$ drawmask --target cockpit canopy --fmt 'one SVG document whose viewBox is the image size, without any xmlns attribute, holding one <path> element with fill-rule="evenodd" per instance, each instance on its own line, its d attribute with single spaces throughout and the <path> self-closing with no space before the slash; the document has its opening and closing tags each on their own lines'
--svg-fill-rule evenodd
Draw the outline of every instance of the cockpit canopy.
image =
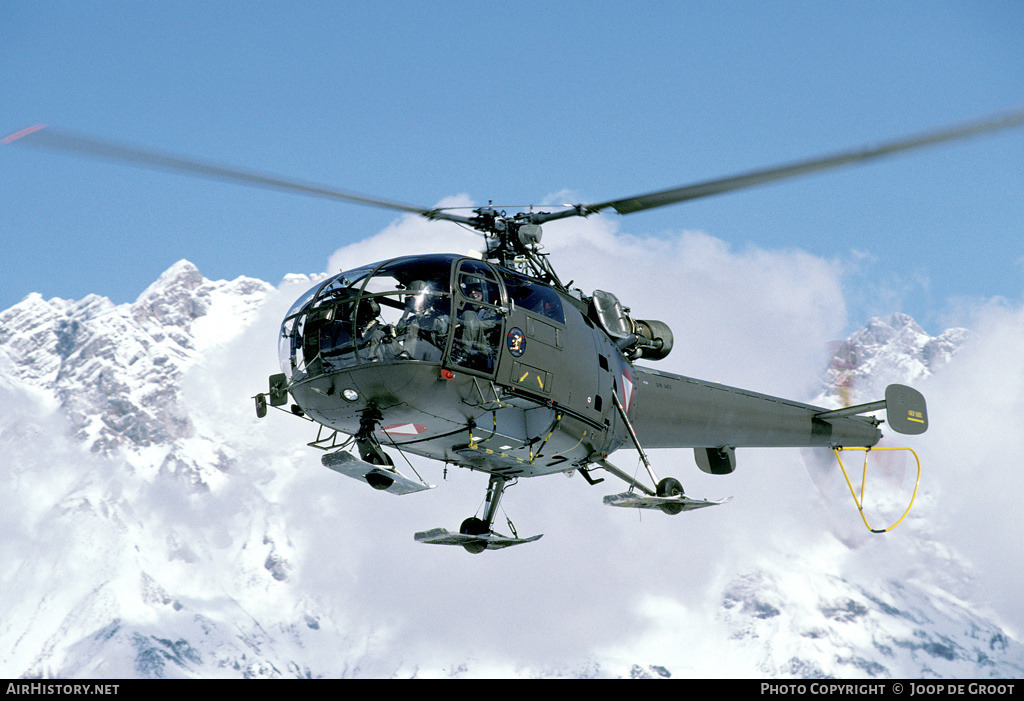
<svg viewBox="0 0 1024 701">
<path fill-rule="evenodd" d="M 314 286 L 296 301 L 282 322 L 279 351 L 282 370 L 292 382 L 330 372 L 369 363 L 410 360 L 445 363 L 485 375 L 493 374 L 500 347 L 504 317 L 518 306 L 562 324 L 565 320 L 561 297 L 547 285 L 478 260 L 452 255 L 430 255 L 398 258 L 341 273 Z"/>
</svg>

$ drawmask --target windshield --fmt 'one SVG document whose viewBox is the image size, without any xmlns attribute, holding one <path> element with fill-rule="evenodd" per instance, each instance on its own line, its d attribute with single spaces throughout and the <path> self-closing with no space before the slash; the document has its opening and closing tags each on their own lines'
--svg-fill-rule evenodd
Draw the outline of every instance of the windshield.
<svg viewBox="0 0 1024 701">
<path fill-rule="evenodd" d="M 446 345 L 451 313 L 450 274 L 455 256 L 417 256 L 397 259 L 344 272 L 311 289 L 292 306 L 281 327 L 279 353 L 282 369 L 291 381 L 359 364 L 400 360 L 440 361 Z"/>
</svg>

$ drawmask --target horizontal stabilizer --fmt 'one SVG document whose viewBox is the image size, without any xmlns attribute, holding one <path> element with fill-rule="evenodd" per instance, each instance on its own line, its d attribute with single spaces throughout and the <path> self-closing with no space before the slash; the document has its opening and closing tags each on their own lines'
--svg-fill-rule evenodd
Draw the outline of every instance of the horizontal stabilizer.
<svg viewBox="0 0 1024 701">
<path fill-rule="evenodd" d="M 538 540 L 543 535 L 537 535 L 527 538 L 509 537 L 494 533 L 478 535 L 473 535 L 453 533 L 443 528 L 436 528 L 431 530 L 415 533 L 414 537 L 417 542 L 432 544 L 467 546 L 478 546 L 482 545 L 487 549 L 493 550 Z"/>
<path fill-rule="evenodd" d="M 897 384 L 892 384 L 887 387 L 885 394 L 887 423 L 895 431 L 902 434 L 915 435 L 923 433 L 927 430 L 928 422 L 926 403 L 922 394 L 913 388 Z"/>
<path fill-rule="evenodd" d="M 376 489 L 394 494 L 407 494 L 431 489 L 436 486 L 413 480 L 403 475 L 393 468 L 376 465 L 364 461 L 345 451 L 324 454 L 321 460 L 323 465 L 336 472 L 368 483 Z"/>
<path fill-rule="evenodd" d="M 814 419 L 827 420 L 861 414 L 885 408 L 888 425 L 896 432 L 909 435 L 916 435 L 926 432 L 928 425 L 928 419 L 925 399 L 921 393 L 910 387 L 898 384 L 891 384 L 886 388 L 884 400 L 833 410 L 821 412 L 814 415 Z"/>
<path fill-rule="evenodd" d="M 634 492 L 625 492 L 619 494 L 604 496 L 604 503 L 611 506 L 652 509 L 660 509 L 665 511 L 668 506 L 668 513 L 677 513 L 731 502 L 732 496 L 719 500 L 712 500 L 694 499 L 685 495 L 660 497 L 646 495 Z"/>
</svg>

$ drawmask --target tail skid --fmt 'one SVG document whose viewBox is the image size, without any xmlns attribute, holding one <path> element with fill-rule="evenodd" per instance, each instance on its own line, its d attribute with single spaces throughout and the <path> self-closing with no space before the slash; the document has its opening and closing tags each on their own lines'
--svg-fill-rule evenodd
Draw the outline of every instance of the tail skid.
<svg viewBox="0 0 1024 701">
<path fill-rule="evenodd" d="M 858 447 L 844 448 L 840 447 L 834 449 L 834 453 L 845 478 L 848 487 L 864 523 L 871 533 L 884 533 L 890 531 L 900 524 L 909 513 L 913 505 L 919 487 L 921 472 L 921 465 L 920 460 L 915 451 L 908 447 L 880 447 L 870 448 Z M 868 457 L 872 451 L 907 451 L 914 457 L 917 467 L 917 472 L 912 495 L 906 509 L 897 521 L 886 528 L 876 529 L 869 524 L 864 511 L 864 495 L 867 478 Z M 864 460 L 859 495 L 855 489 L 840 455 L 843 450 L 864 451 Z"/>
<path fill-rule="evenodd" d="M 901 523 L 912 508 L 920 482 L 921 468 L 920 460 L 915 451 L 908 447 L 845 447 L 840 446 L 832 448 L 865 526 L 873 533 L 883 533 L 891 530 Z M 913 492 L 906 509 L 897 521 L 887 528 L 876 529 L 869 524 L 864 511 L 864 495 L 867 478 L 868 459 L 872 450 L 879 451 L 908 451 L 914 458 L 917 465 L 917 472 Z M 922 394 L 913 388 L 898 384 L 891 384 L 886 388 L 884 400 L 818 413 L 814 418 L 824 420 L 857 415 L 885 408 L 887 424 L 895 431 L 905 435 L 919 435 L 928 429 L 928 414 L 925 400 Z M 844 450 L 856 450 L 865 452 L 859 495 L 854 487 L 840 454 Z"/>
</svg>

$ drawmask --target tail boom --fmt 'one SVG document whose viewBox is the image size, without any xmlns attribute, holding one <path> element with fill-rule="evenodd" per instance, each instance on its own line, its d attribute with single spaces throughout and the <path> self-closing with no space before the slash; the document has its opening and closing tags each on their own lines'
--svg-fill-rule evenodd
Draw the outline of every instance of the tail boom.
<svg viewBox="0 0 1024 701">
<path fill-rule="evenodd" d="M 646 448 L 802 447 L 872 447 L 880 440 L 879 419 L 857 415 L 866 409 L 851 414 L 831 412 L 827 409 L 747 390 L 650 369 L 636 367 L 638 399 L 632 421 L 639 440 Z M 918 408 L 912 401 L 913 407 L 901 409 L 906 415 Z M 919 403 L 923 412 L 923 397 Z"/>
</svg>

